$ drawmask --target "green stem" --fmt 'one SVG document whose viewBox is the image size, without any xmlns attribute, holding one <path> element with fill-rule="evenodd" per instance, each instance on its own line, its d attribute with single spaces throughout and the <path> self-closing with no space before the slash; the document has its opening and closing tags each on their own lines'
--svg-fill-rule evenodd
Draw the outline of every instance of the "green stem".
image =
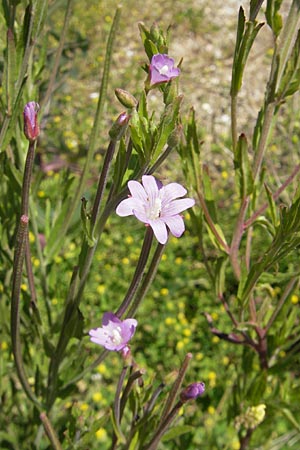
<svg viewBox="0 0 300 450">
<path fill-rule="evenodd" d="M 119 317 L 121 317 L 129 307 L 130 303 L 136 292 L 143 276 L 146 264 L 148 260 L 151 248 L 153 237 L 153 232 L 151 227 L 149 226 L 146 231 L 145 236 L 138 263 L 131 283 L 129 287 L 126 295 L 122 303 L 115 314 Z"/>
<path fill-rule="evenodd" d="M 40 418 L 43 424 L 46 433 L 52 446 L 52 450 L 62 450 L 62 447 L 57 436 L 53 427 L 48 417 L 45 412 L 40 413 Z"/>
<path fill-rule="evenodd" d="M 190 362 L 192 358 L 193 355 L 191 353 L 187 353 L 184 360 L 177 377 L 168 396 L 165 406 L 160 419 L 159 426 L 162 426 L 167 417 L 170 413 L 173 407 L 176 397 L 177 396 L 180 389 L 183 381 Z"/>
<path fill-rule="evenodd" d="M 231 244 L 230 249 L 230 258 L 231 262 L 235 275 L 238 280 L 240 279 L 241 271 L 240 263 L 238 258 L 238 254 L 241 240 L 244 232 L 244 222 L 249 202 L 249 197 L 245 197 L 242 202 L 239 213 L 237 221 L 233 235 Z"/>
<path fill-rule="evenodd" d="M 231 99 L 231 128 L 232 142 L 232 146 L 233 154 L 235 155 L 238 140 L 237 125 L 237 96 L 236 94 L 232 94 Z"/>
<path fill-rule="evenodd" d="M 31 388 L 28 382 L 24 367 L 21 349 L 20 332 L 20 297 L 22 278 L 22 272 L 25 253 L 25 249 L 28 232 L 28 216 L 22 214 L 20 221 L 17 234 L 13 269 L 12 286 L 11 309 L 11 327 L 12 349 L 16 366 L 18 377 L 27 396 L 35 405 L 38 409 L 42 408 L 40 403 L 33 393 Z"/>
<path fill-rule="evenodd" d="M 280 57 L 279 63 L 279 67 L 277 79 L 277 89 L 280 84 L 282 76 L 284 71 L 293 46 L 299 29 L 300 15 L 300 5 L 299 0 L 293 0 L 292 4 L 290 8 L 289 13 L 285 22 L 284 27 L 280 34 L 279 38 L 279 42 L 277 50 L 277 53 Z"/>
<path fill-rule="evenodd" d="M 287 285 L 276 307 L 265 328 L 264 329 L 264 335 L 266 335 L 274 322 L 275 321 L 285 302 L 288 297 L 293 290 L 296 283 L 298 277 L 296 278 L 292 278 Z"/>
<path fill-rule="evenodd" d="M 261 167 L 269 136 L 271 131 L 272 121 L 274 116 L 276 104 L 273 102 L 266 105 L 265 110 L 263 123 L 259 141 L 258 146 L 255 153 L 254 162 L 253 175 L 254 183 L 257 182 L 258 176 L 259 176 Z"/>
<path fill-rule="evenodd" d="M 226 243 L 219 234 L 215 226 L 211 217 L 204 198 L 200 191 L 198 189 L 197 191 L 197 195 L 202 209 L 204 214 L 205 219 L 211 231 L 222 248 L 224 252 L 228 254 L 230 253 L 230 249 Z"/>
<path fill-rule="evenodd" d="M 163 252 L 166 246 L 162 244 L 158 244 L 152 259 L 146 275 L 144 278 L 142 283 L 138 291 L 135 296 L 134 300 L 127 314 L 127 317 L 134 317 L 135 314 L 140 304 L 147 293 L 156 275 L 157 271 Z"/>
<path fill-rule="evenodd" d="M 158 446 L 161 439 L 168 429 L 178 414 L 179 411 L 183 404 L 180 400 L 177 403 L 161 425 L 157 430 L 154 436 L 151 440 L 147 445 L 143 447 L 143 450 L 156 450 Z"/>
</svg>

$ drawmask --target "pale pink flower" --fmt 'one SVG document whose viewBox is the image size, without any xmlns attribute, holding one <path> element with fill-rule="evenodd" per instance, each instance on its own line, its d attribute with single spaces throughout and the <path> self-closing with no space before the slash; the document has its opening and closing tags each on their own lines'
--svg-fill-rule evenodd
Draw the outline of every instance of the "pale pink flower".
<svg viewBox="0 0 300 450">
<path fill-rule="evenodd" d="M 176 77 L 178 77 L 180 73 L 180 69 L 174 66 L 174 59 L 169 57 L 167 54 L 156 54 L 152 57 L 149 69 L 150 75 L 150 85 L 161 83 L 165 83 Z"/>
<path fill-rule="evenodd" d="M 153 230 L 155 236 L 160 244 L 166 244 L 168 237 L 168 228 L 175 237 L 180 237 L 185 230 L 184 222 L 182 217 L 179 213 L 193 206 L 196 202 L 190 198 L 179 199 L 183 197 L 187 192 L 183 186 L 177 183 L 171 183 L 165 186 L 153 176 L 145 174 L 142 178 L 142 184 L 136 181 L 132 180 L 128 182 L 128 186 L 131 196 L 120 203 L 115 212 L 120 216 L 126 216 L 133 215 L 139 220 L 150 226 Z"/>
<path fill-rule="evenodd" d="M 119 351 L 125 348 L 132 337 L 134 335 L 137 324 L 137 322 L 135 319 L 129 318 L 122 321 L 115 315 L 111 312 L 106 312 L 103 316 L 102 323 L 102 327 L 90 330 L 89 333 L 91 341 L 97 344 L 102 346 L 108 350 L 113 351 Z"/>
</svg>

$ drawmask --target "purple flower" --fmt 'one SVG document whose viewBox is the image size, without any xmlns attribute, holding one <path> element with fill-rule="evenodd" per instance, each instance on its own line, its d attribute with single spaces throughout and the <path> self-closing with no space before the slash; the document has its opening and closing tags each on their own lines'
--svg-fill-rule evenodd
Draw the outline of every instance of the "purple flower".
<svg viewBox="0 0 300 450">
<path fill-rule="evenodd" d="M 24 133 L 27 139 L 32 142 L 36 140 L 40 133 L 39 124 L 38 126 L 37 118 L 37 114 L 40 108 L 38 103 L 37 103 L 33 101 L 28 103 L 27 103 L 24 108 L 23 114 L 24 120 Z"/>
<path fill-rule="evenodd" d="M 165 54 L 156 54 L 152 57 L 149 69 L 150 71 L 150 85 L 154 85 L 154 84 L 167 82 L 176 77 L 180 75 L 180 69 L 175 67 L 174 66 L 174 59 Z"/>
<path fill-rule="evenodd" d="M 120 203 L 115 212 L 120 216 L 136 215 L 137 219 L 152 227 L 154 233 L 159 243 L 164 244 L 167 242 L 168 236 L 167 226 L 175 237 L 180 237 L 183 233 L 185 229 L 183 218 L 178 214 L 186 209 L 191 207 L 196 203 L 192 198 L 178 199 L 187 193 L 186 189 L 178 183 L 171 183 L 165 186 L 151 175 L 142 177 L 142 184 L 136 181 L 132 180 L 128 182 L 128 186 L 131 196 Z"/>
<path fill-rule="evenodd" d="M 102 346 L 108 350 L 113 351 L 119 351 L 126 347 L 128 343 L 134 334 L 138 322 L 134 319 L 129 319 L 121 320 L 111 312 L 106 312 L 103 316 L 101 328 L 91 329 L 89 333 L 91 341 Z"/>
<path fill-rule="evenodd" d="M 181 393 L 180 396 L 181 401 L 184 402 L 195 399 L 202 395 L 205 391 L 205 383 L 203 382 L 195 382 L 186 387 Z"/>
</svg>

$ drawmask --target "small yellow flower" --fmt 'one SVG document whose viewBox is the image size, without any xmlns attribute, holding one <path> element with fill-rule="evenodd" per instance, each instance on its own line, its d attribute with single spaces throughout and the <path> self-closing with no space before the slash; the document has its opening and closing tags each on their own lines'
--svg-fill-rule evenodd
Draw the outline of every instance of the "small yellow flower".
<svg viewBox="0 0 300 450">
<path fill-rule="evenodd" d="M 218 336 L 213 336 L 212 341 L 212 343 L 216 344 L 217 343 L 221 340 L 220 339 Z"/>
<path fill-rule="evenodd" d="M 56 264 L 60 264 L 63 260 L 63 258 L 61 256 L 57 255 L 54 257 L 54 260 Z"/>
<path fill-rule="evenodd" d="M 4 341 L 0 343 L 0 348 L 2 351 L 6 351 L 8 349 L 8 345 L 7 342 Z"/>
<path fill-rule="evenodd" d="M 224 180 L 228 179 L 228 172 L 224 170 L 221 172 L 221 175 Z"/>
<path fill-rule="evenodd" d="M 204 357 L 204 354 L 200 352 L 198 352 L 197 354 L 196 352 L 195 358 L 197 361 L 201 361 Z"/>
<path fill-rule="evenodd" d="M 45 193 L 43 190 L 39 190 L 37 193 L 38 197 L 40 198 L 44 198 L 46 194 Z"/>
<path fill-rule="evenodd" d="M 175 319 L 172 317 L 167 317 L 165 320 L 165 324 L 168 325 L 173 325 L 175 323 Z"/>
<path fill-rule="evenodd" d="M 103 442 L 107 439 L 107 433 L 105 429 L 103 428 L 99 428 L 96 432 L 95 434 L 98 441 Z"/>
<path fill-rule="evenodd" d="M 181 302 L 178 302 L 178 308 L 181 309 L 185 309 L 185 303 L 183 301 L 179 301 Z"/>
<path fill-rule="evenodd" d="M 130 245 L 130 243 L 131 245 L 134 241 L 132 236 L 126 236 L 125 239 L 125 243 Z"/>
<path fill-rule="evenodd" d="M 86 403 L 82 403 L 80 406 L 80 410 L 84 412 L 85 411 L 89 409 L 89 405 Z"/>
<path fill-rule="evenodd" d="M 217 378 L 217 374 L 213 371 L 210 371 L 208 374 L 208 379 L 211 380 L 215 380 Z"/>
<path fill-rule="evenodd" d="M 187 337 L 190 337 L 192 333 L 191 329 L 189 328 L 185 328 L 183 331 L 183 335 Z"/>
<path fill-rule="evenodd" d="M 97 366 L 97 370 L 100 374 L 104 375 L 107 374 L 107 366 L 106 368 L 105 364 L 102 363 Z"/>
<path fill-rule="evenodd" d="M 58 302 L 57 298 L 53 298 L 51 302 L 53 306 L 57 305 L 58 303 Z"/>
<path fill-rule="evenodd" d="M 211 405 L 210 405 L 207 410 L 208 414 L 212 415 L 215 414 L 215 408 Z"/>
<path fill-rule="evenodd" d="M 231 446 L 232 450 L 239 450 L 240 448 L 240 443 L 236 438 L 234 441 L 233 439 Z"/>
<path fill-rule="evenodd" d="M 97 293 L 101 295 L 102 294 L 105 292 L 106 288 L 104 284 L 99 284 L 97 288 L 96 289 Z"/>
<path fill-rule="evenodd" d="M 29 241 L 30 243 L 34 243 L 35 242 L 35 238 L 34 234 L 30 231 L 29 232 Z"/>
<path fill-rule="evenodd" d="M 167 259 L 167 255 L 165 254 L 163 254 L 161 260 L 162 261 L 166 261 Z"/>
<path fill-rule="evenodd" d="M 59 116 L 54 116 L 53 120 L 55 124 L 56 123 L 60 123 L 61 121 L 61 117 Z"/>
<path fill-rule="evenodd" d="M 291 296 L 291 303 L 293 304 L 297 304 L 299 302 L 299 298 L 298 296 L 294 294 L 294 295 Z"/>
<path fill-rule="evenodd" d="M 167 296 L 169 294 L 169 290 L 167 288 L 163 288 L 160 290 L 160 294 L 163 296 Z"/>
<path fill-rule="evenodd" d="M 27 285 L 24 283 L 22 283 L 21 286 L 21 290 L 26 292 L 28 288 L 27 289 Z"/>
<path fill-rule="evenodd" d="M 125 265 L 129 265 L 130 261 L 129 258 L 125 257 L 122 259 L 122 263 Z"/>
<path fill-rule="evenodd" d="M 179 257 L 175 258 L 175 264 L 177 265 L 181 265 L 183 261 L 183 258 Z"/>
<path fill-rule="evenodd" d="M 33 386 L 35 383 L 35 378 L 33 377 L 29 377 L 28 380 L 29 385 Z"/>
<path fill-rule="evenodd" d="M 184 347 L 185 346 L 183 341 L 178 341 L 176 347 L 177 350 L 182 350 Z"/>
<path fill-rule="evenodd" d="M 229 357 L 225 356 L 224 356 L 222 360 L 223 365 L 227 366 L 230 362 L 230 361 Z"/>
<path fill-rule="evenodd" d="M 32 262 L 34 267 L 38 268 L 40 266 L 40 262 L 39 259 L 35 258 L 32 258 Z"/>
<path fill-rule="evenodd" d="M 219 314 L 217 312 L 213 312 L 212 311 L 211 316 L 214 321 L 217 321 L 219 317 Z"/>
<path fill-rule="evenodd" d="M 93 401 L 96 403 L 101 402 L 103 399 L 103 395 L 99 392 L 95 392 L 92 397 Z"/>
</svg>

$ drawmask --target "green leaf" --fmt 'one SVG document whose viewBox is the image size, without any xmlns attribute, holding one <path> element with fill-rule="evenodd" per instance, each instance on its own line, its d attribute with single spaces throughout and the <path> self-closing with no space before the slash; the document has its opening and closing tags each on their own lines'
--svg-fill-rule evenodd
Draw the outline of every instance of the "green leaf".
<svg viewBox="0 0 300 450">
<path fill-rule="evenodd" d="M 90 216 L 86 209 L 87 201 L 83 196 L 81 206 L 81 221 L 84 234 L 88 244 L 90 247 L 94 247 L 96 240 L 94 236 L 93 237 L 91 233 L 90 220 Z"/>
<path fill-rule="evenodd" d="M 170 430 L 163 436 L 162 441 L 163 442 L 167 442 L 167 441 L 175 439 L 177 437 L 187 433 L 191 433 L 195 432 L 195 427 L 194 427 L 187 425 L 178 425 L 180 426 L 176 426 Z"/>
<path fill-rule="evenodd" d="M 300 84 L 300 31 L 299 31 L 295 42 L 290 56 L 284 68 L 284 70 L 276 96 L 278 100 L 282 100 L 287 97 L 294 94 L 295 92 L 299 90 Z"/>
<path fill-rule="evenodd" d="M 118 442 L 122 444 L 124 444 L 126 443 L 126 439 L 121 429 L 119 424 L 116 421 L 113 411 L 111 409 L 110 416 L 114 430 L 115 433 L 118 439 Z"/>
<path fill-rule="evenodd" d="M 280 14 L 279 15 L 279 10 L 281 6 L 282 0 L 267 0 L 267 5 L 265 14 L 268 25 L 269 25 L 276 37 L 278 36 L 281 30 L 282 26 L 282 18 Z"/>
<path fill-rule="evenodd" d="M 237 177 L 240 190 L 240 198 L 242 199 L 251 194 L 253 190 L 253 177 L 251 167 L 249 160 L 248 146 L 246 136 L 242 133 L 239 138 L 235 153 L 234 164 L 235 172 Z"/>
<path fill-rule="evenodd" d="M 182 96 L 177 96 L 173 102 L 166 106 L 165 110 L 162 116 L 161 121 L 158 127 L 156 142 L 152 151 L 151 164 L 154 164 L 157 159 L 160 155 L 164 147 L 167 143 L 169 137 L 176 125 L 178 120 L 179 114 L 180 109 L 183 98 Z"/>
<path fill-rule="evenodd" d="M 281 411 L 284 415 L 290 422 L 299 433 L 300 431 L 300 425 L 298 421 L 297 421 L 295 417 L 290 410 L 286 408 L 282 408 Z"/>
<path fill-rule="evenodd" d="M 265 189 L 269 206 L 269 210 L 271 217 L 272 223 L 274 227 L 278 226 L 278 221 L 276 205 L 271 192 L 267 185 L 265 183 L 264 185 Z"/>
<path fill-rule="evenodd" d="M 257 375 L 252 382 L 247 392 L 247 397 L 253 405 L 263 402 L 262 401 L 267 385 L 267 375 L 266 371 L 263 371 Z"/>
</svg>

